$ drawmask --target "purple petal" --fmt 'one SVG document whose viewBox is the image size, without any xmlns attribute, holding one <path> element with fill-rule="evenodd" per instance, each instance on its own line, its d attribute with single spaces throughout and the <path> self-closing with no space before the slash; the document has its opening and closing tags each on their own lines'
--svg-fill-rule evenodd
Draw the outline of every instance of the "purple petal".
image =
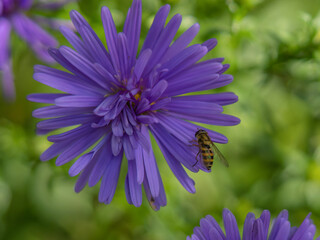
<svg viewBox="0 0 320 240">
<path fill-rule="evenodd" d="M 140 185 L 137 181 L 137 173 L 136 169 L 137 169 L 135 161 L 129 161 L 128 164 L 128 175 L 127 173 L 128 179 L 129 187 L 132 204 L 133 203 L 136 207 L 140 207 L 142 203 L 142 190 L 141 183 Z"/>
<path fill-rule="evenodd" d="M 149 110 L 152 111 L 165 108 L 166 105 L 171 102 L 171 98 L 166 97 L 166 98 L 161 99 L 156 102 L 152 105 L 151 105 Z"/>
<path fill-rule="evenodd" d="M 210 39 L 206 41 L 202 44 L 203 46 L 207 47 L 208 51 L 208 52 L 212 50 L 217 44 L 217 40 L 213 38 L 214 39 Z"/>
<path fill-rule="evenodd" d="M 134 73 L 136 77 L 137 80 L 140 80 L 141 77 L 148 62 L 152 53 L 153 52 L 149 49 L 147 49 L 142 52 L 141 53 L 137 60 L 136 65 L 135 63 Z"/>
<path fill-rule="evenodd" d="M 119 59 L 117 51 L 117 32 L 112 16 L 110 11 L 107 7 L 103 7 L 101 10 L 101 16 L 104 29 L 108 48 L 111 58 L 114 67 L 116 72 L 119 70 Z"/>
<path fill-rule="evenodd" d="M 166 78 L 168 82 L 173 83 L 181 83 L 190 81 L 194 78 L 200 79 L 197 80 L 198 84 L 200 80 L 205 76 L 210 75 L 219 74 L 219 72 L 222 68 L 224 66 L 220 63 L 218 62 L 204 61 L 206 62 L 202 62 L 195 64 L 187 69 L 186 71 L 183 71 L 173 76 L 169 77 Z"/>
<path fill-rule="evenodd" d="M 60 29 L 61 32 L 68 41 L 74 48 L 79 53 L 86 58 L 91 61 L 93 61 L 93 57 L 92 57 L 90 52 L 87 50 L 86 46 L 76 34 L 75 32 L 70 29 L 64 26 L 61 26 Z"/>
<path fill-rule="evenodd" d="M 145 169 L 144 171 L 143 154 L 143 150 L 141 146 L 139 144 L 138 146 L 135 150 L 135 157 L 137 176 L 137 182 L 138 184 L 142 184 L 144 179 L 144 175 Z"/>
<path fill-rule="evenodd" d="M 150 101 L 151 103 L 159 99 L 168 86 L 168 85 L 167 81 L 163 80 L 162 80 L 158 82 L 152 89 L 150 93 L 149 99 L 149 103 Z"/>
<path fill-rule="evenodd" d="M 122 124 L 120 120 L 120 117 L 116 117 L 118 118 L 115 118 L 112 122 L 111 126 L 113 134 L 118 137 L 122 137 L 123 135 L 123 131 L 124 133 L 123 129 Z"/>
<path fill-rule="evenodd" d="M 107 167 L 102 178 L 99 194 L 99 201 L 108 204 L 111 202 L 115 192 L 117 185 L 119 177 L 121 166 L 122 160 L 122 153 L 115 156 L 113 157 Z"/>
<path fill-rule="evenodd" d="M 223 240 L 227 239 L 226 238 L 220 226 L 217 222 L 212 216 L 208 215 L 207 214 L 206 218 L 210 223 L 214 229 L 216 229 L 218 233 Z"/>
<path fill-rule="evenodd" d="M 163 64 L 162 69 L 167 69 L 167 71 L 162 74 L 161 77 L 164 78 L 169 79 L 179 73 L 186 69 L 189 69 L 190 66 L 194 64 L 198 61 L 204 56 L 205 56 L 207 52 L 207 48 L 203 47 L 199 44 L 188 47 L 188 48 L 185 49 L 178 54 L 173 58 L 167 62 Z"/>
<path fill-rule="evenodd" d="M 128 136 L 126 134 L 123 138 L 123 147 L 127 160 L 133 160 L 135 156 L 134 149 L 131 144 Z"/>
<path fill-rule="evenodd" d="M 157 114 L 157 116 L 161 124 L 165 127 L 167 131 L 173 135 L 182 142 L 186 144 L 190 144 L 190 141 L 195 140 L 194 137 L 195 133 L 200 129 L 205 129 L 203 130 L 207 131 L 213 142 L 222 143 L 227 143 L 228 139 L 223 135 L 217 132 L 199 126 L 180 119 L 175 118 L 164 114 Z"/>
<path fill-rule="evenodd" d="M 231 92 L 224 92 L 222 93 L 211 94 L 195 95 L 181 96 L 172 98 L 172 101 L 179 100 L 187 102 L 188 101 L 192 102 L 196 101 L 205 102 L 215 103 L 220 105 L 222 106 L 232 104 L 238 101 L 238 96 Z"/>
<path fill-rule="evenodd" d="M 94 65 L 81 55 L 70 48 L 65 46 L 61 46 L 59 49 L 60 52 L 63 56 L 68 61 L 83 74 L 103 88 L 108 90 L 109 86 L 104 79 L 95 69 Z"/>
<path fill-rule="evenodd" d="M 107 111 L 109 111 L 113 108 L 114 108 L 117 103 L 117 101 L 119 98 L 120 94 L 119 93 L 115 93 L 117 94 L 109 95 L 107 96 L 101 104 L 97 106 L 97 107 L 94 111 L 95 114 L 99 116 L 103 116 L 105 115 Z"/>
<path fill-rule="evenodd" d="M 264 240 L 266 239 L 265 236 L 264 228 L 263 223 L 261 219 L 258 219 L 254 221 L 253 227 L 252 232 L 253 230 L 252 235 L 253 239 L 258 240 Z"/>
<path fill-rule="evenodd" d="M 130 69 L 133 65 L 135 61 L 137 53 L 137 51 L 139 43 L 141 26 L 142 8 L 141 0 L 133 0 L 132 5 L 130 9 L 130 13 L 126 20 L 124 31 L 124 33 L 127 37 L 128 43 L 128 47 L 129 51 L 128 51 L 130 66 L 129 64 Z"/>
<path fill-rule="evenodd" d="M 267 239 L 269 229 L 270 221 L 270 212 L 268 210 L 264 210 L 261 214 L 260 219 L 262 220 L 264 227 L 264 239 Z"/>
<path fill-rule="evenodd" d="M 114 135 L 112 135 L 111 144 L 112 148 L 112 152 L 114 156 L 118 156 L 119 152 L 120 153 L 122 149 L 122 138 Z"/>
<path fill-rule="evenodd" d="M 181 15 L 177 14 L 171 19 L 167 25 L 163 30 L 160 35 L 155 44 L 154 47 L 150 48 L 152 50 L 152 54 L 150 58 L 149 62 L 146 68 L 145 73 L 147 73 L 151 71 L 159 62 L 167 50 L 174 37 L 180 26 L 182 19 Z"/>
<path fill-rule="evenodd" d="M 68 148 L 68 144 L 67 146 L 66 142 L 58 142 L 60 143 L 55 143 L 50 146 L 46 151 L 41 154 L 40 159 L 42 161 L 47 161 L 55 157 L 64 151 Z"/>
<path fill-rule="evenodd" d="M 37 94 L 29 94 L 26 99 L 32 102 L 46 103 L 50 104 L 54 104 L 56 98 L 58 98 L 66 96 L 71 96 L 68 94 L 64 94 L 56 93 L 58 94 L 49 93 L 45 94 L 39 93 L 35 93 Z"/>
<path fill-rule="evenodd" d="M 32 0 L 21 0 L 17 1 L 19 2 L 19 7 L 25 10 L 28 10 L 31 6 L 33 2 Z"/>
<path fill-rule="evenodd" d="M 84 188 L 88 181 L 90 174 L 92 170 L 95 165 L 96 161 L 97 160 L 93 159 L 89 163 L 84 169 L 77 180 L 74 190 L 78 193 L 79 192 Z"/>
<path fill-rule="evenodd" d="M 48 140 L 52 142 L 60 142 L 64 141 L 68 142 L 72 142 L 78 139 L 91 133 L 92 131 L 92 129 L 90 127 L 90 123 L 88 124 L 84 124 L 71 130 L 56 135 L 52 135 L 48 137 Z"/>
<path fill-rule="evenodd" d="M 195 161 L 195 156 L 190 154 L 190 151 L 191 147 L 181 143 L 178 139 L 174 138 L 170 133 L 168 133 L 166 129 L 159 124 L 153 124 L 149 126 L 159 146 L 161 145 L 162 149 L 166 148 L 168 152 L 169 152 L 180 162 L 191 171 L 196 171 L 193 167 L 194 164 L 196 160 Z"/>
<path fill-rule="evenodd" d="M 215 228 L 214 229 L 210 229 L 209 236 L 209 240 L 224 240 Z"/>
<path fill-rule="evenodd" d="M 149 124 L 156 123 L 158 122 L 156 118 L 152 116 L 148 115 L 139 115 L 137 118 L 138 121 L 143 124 Z"/>
<path fill-rule="evenodd" d="M 75 27 L 80 34 L 80 35 L 84 34 L 84 41 L 86 44 L 88 40 L 91 39 L 93 40 L 96 45 L 96 48 L 98 48 L 103 51 L 108 57 L 109 60 L 109 56 L 98 36 L 97 36 L 95 32 L 90 26 L 80 13 L 74 10 L 73 9 L 70 13 L 70 17 Z M 89 33 L 83 33 L 82 30 L 85 29 L 89 31 Z M 106 64 L 111 66 L 111 62 L 110 64 L 108 59 L 108 63 L 107 61 Z M 91 42 L 88 50 L 93 50 L 89 48 L 93 43 Z M 87 45 L 86 48 L 88 47 Z"/>
<path fill-rule="evenodd" d="M 159 179 L 157 176 L 157 164 L 154 155 L 152 151 L 147 152 L 143 149 L 143 157 L 145 170 L 149 185 L 151 193 L 152 196 L 155 197 L 159 196 L 160 190 L 160 186 Z M 142 126 L 141 131 L 147 140 L 148 138 L 149 145 L 151 150 L 151 144 L 149 135 L 148 131 L 146 127 Z"/>
<path fill-rule="evenodd" d="M 94 121 L 96 118 L 96 116 L 92 114 L 88 114 L 86 115 L 82 114 L 80 115 L 75 115 L 62 117 L 45 120 L 41 121 L 37 123 L 37 128 L 52 130 L 65 127 L 81 124 L 82 124 Z"/>
<path fill-rule="evenodd" d="M 87 84 L 98 87 L 100 87 L 85 75 L 78 69 L 71 64 L 60 52 L 58 49 L 50 48 L 48 51 L 48 52 L 52 58 L 56 60 L 59 64 L 72 73 L 76 75 L 79 79 L 80 80 L 84 82 L 82 84 L 86 85 Z"/>
<path fill-rule="evenodd" d="M 93 152 L 90 152 L 83 155 L 73 164 L 69 170 L 69 175 L 72 177 L 77 175 L 82 171 L 84 170 L 91 160 L 93 156 Z"/>
<path fill-rule="evenodd" d="M 105 92 L 93 85 L 88 82 L 87 83 L 83 81 L 77 77 L 69 73 L 55 69 L 40 65 L 36 65 L 34 69 L 35 71 L 34 76 L 33 74 L 34 79 L 42 83 L 59 90 L 73 94 L 96 95 L 101 95 L 105 94 Z"/>
<path fill-rule="evenodd" d="M 223 67 L 219 72 L 219 74 L 222 74 L 228 70 L 230 66 L 229 64 L 224 64 Z"/>
<path fill-rule="evenodd" d="M 39 26 L 23 14 L 18 13 L 14 15 L 13 15 L 11 19 L 14 27 L 16 31 L 20 36 L 22 38 L 26 41 L 27 41 L 38 56 L 40 58 L 45 61 L 49 62 L 49 63 L 53 61 L 51 57 L 49 55 L 47 51 L 49 47 L 55 47 L 57 44 L 56 40 L 49 34 Z"/>
<path fill-rule="evenodd" d="M 96 158 L 96 162 L 94 167 L 93 168 L 88 181 L 88 186 L 91 187 L 97 184 L 98 182 L 105 173 L 107 167 L 113 157 L 111 149 L 111 143 L 110 145 L 111 138 L 111 134 L 109 133 L 108 135 L 104 137 L 104 139 L 99 142 L 100 147 L 96 152 L 92 158 Z"/>
<path fill-rule="evenodd" d="M 255 219 L 255 215 L 252 213 L 248 213 L 245 220 L 243 230 L 243 240 L 253 240 L 252 237 L 253 230 L 253 226 Z M 265 240 L 268 238 L 263 239 Z"/>
<path fill-rule="evenodd" d="M 308 214 L 307 216 L 301 224 L 293 236 L 291 240 L 296 240 L 303 239 L 302 237 L 307 230 L 310 224 L 311 224 L 310 217 L 311 214 Z"/>
<path fill-rule="evenodd" d="M 9 45 L 10 41 L 10 37 L 11 27 L 10 23 L 7 19 L 3 18 L 0 18 L 0 34 L 1 38 L 0 45 L 0 70 L 2 70 L 3 66 L 6 64 L 8 64 L 10 53 L 10 47 Z"/>
<path fill-rule="evenodd" d="M 128 203 L 132 205 L 133 204 L 130 193 L 129 180 L 128 174 L 126 175 L 125 184 L 125 193 L 127 200 Z"/>
<path fill-rule="evenodd" d="M 91 108 L 65 108 L 54 106 L 47 106 L 45 107 L 39 108 L 33 111 L 32 116 L 36 118 L 47 118 L 64 116 L 68 116 L 76 114 L 91 113 L 92 113 L 93 109 Z"/>
<path fill-rule="evenodd" d="M 164 147 L 163 148 L 163 144 L 159 144 L 160 149 L 164 156 L 171 170 L 181 184 L 185 189 L 191 193 L 195 193 L 195 182 L 189 177 L 179 161 Z"/>
<path fill-rule="evenodd" d="M 186 31 L 176 40 L 174 42 L 169 48 L 168 50 L 161 61 L 161 62 L 165 62 L 169 60 L 174 57 L 189 45 L 191 41 L 192 41 L 199 31 L 200 29 L 200 25 L 197 23 L 192 26 Z"/>
<path fill-rule="evenodd" d="M 193 239 L 206 240 L 207 240 L 206 237 L 203 232 L 201 228 L 199 227 L 195 227 L 194 229 L 194 233 L 192 237 Z"/>
<path fill-rule="evenodd" d="M 145 98 L 143 98 L 138 104 L 136 109 L 135 112 L 136 114 L 140 114 L 144 112 L 145 111 L 146 111 L 150 108 L 150 104 L 149 100 L 148 100 Z"/>
<path fill-rule="evenodd" d="M 226 233 L 226 238 L 228 239 L 237 240 L 241 240 L 240 237 L 240 236 L 237 223 L 235 218 L 233 214 L 227 209 L 224 209 L 223 212 L 223 220 Z"/>
<path fill-rule="evenodd" d="M 72 96 L 68 96 L 57 98 L 55 101 L 56 106 L 63 107 L 95 107 L 99 105 L 103 100 L 103 97 L 99 96 L 95 96 L 79 95 L 74 95 Z"/>
<path fill-rule="evenodd" d="M 284 221 L 281 225 L 280 227 L 279 225 L 279 230 L 278 230 L 276 235 L 273 239 L 272 237 L 273 240 L 279 240 L 288 239 L 288 238 L 290 231 L 290 222 L 288 221 Z M 270 237 L 269 236 L 269 239 L 272 239 Z"/>
<path fill-rule="evenodd" d="M 118 52 L 119 60 L 120 71 L 122 75 L 122 78 L 126 78 L 127 79 L 129 75 L 129 71 L 131 67 L 129 64 L 130 59 L 129 58 L 129 50 L 128 46 L 129 44 L 127 41 L 126 35 L 122 33 L 119 33 L 118 38 L 117 44 L 117 48 Z"/>
<path fill-rule="evenodd" d="M 0 45 L 0 75 L 2 71 L 2 85 L 4 96 L 9 100 L 13 100 L 15 97 L 15 90 L 13 80 L 13 75 L 12 71 L 11 62 L 9 58 L 10 56 L 10 48 L 9 44 L 10 40 L 10 35 L 11 29 L 10 22 L 8 21 L 4 18 L 0 18 L 0 34 L 1 38 Z"/>
<path fill-rule="evenodd" d="M 271 232 L 270 231 L 269 239 L 275 239 L 276 236 L 281 226 L 284 222 L 288 220 L 288 214 L 287 210 L 282 210 L 284 211 L 281 211 L 277 218 L 274 220 Z"/>
<path fill-rule="evenodd" d="M 109 72 L 114 73 L 114 70 L 111 63 L 109 59 L 109 55 L 102 43 L 95 33 L 91 31 L 92 29 L 85 25 L 81 26 L 80 27 L 80 33 L 87 48 L 93 57 L 94 61 L 92 61 L 98 63 L 102 66 L 106 68 Z"/>
<path fill-rule="evenodd" d="M 60 166 L 72 160 L 76 157 L 82 153 L 99 140 L 104 134 L 104 132 L 100 131 L 92 131 L 89 135 L 79 139 L 75 141 L 70 145 L 69 145 L 67 149 L 60 154 L 56 161 L 56 166 Z"/>
<path fill-rule="evenodd" d="M 200 220 L 200 226 L 202 234 L 205 236 L 205 239 L 209 239 L 210 238 L 209 235 L 210 230 L 212 227 L 211 228 L 210 224 L 206 218 L 204 218 Z"/>
<path fill-rule="evenodd" d="M 172 98 L 170 103 L 169 103 L 163 108 L 171 112 L 176 113 L 181 115 L 188 116 L 201 117 L 199 116 L 205 117 L 209 114 L 221 113 L 224 109 L 219 105 L 215 103 L 209 102 L 211 103 L 207 102 L 193 101 L 194 102 L 188 101 L 184 101 L 180 99 L 174 98 Z"/>
<path fill-rule="evenodd" d="M 149 30 L 146 38 L 140 52 L 142 53 L 144 50 L 149 49 L 153 49 L 154 46 L 158 39 L 160 35 L 163 30 L 168 15 L 170 10 L 170 5 L 164 5 L 166 6 L 162 6 L 157 13 Z"/>
<path fill-rule="evenodd" d="M 158 178 L 160 185 L 160 190 L 159 195 L 158 197 L 154 197 L 152 194 L 148 180 L 148 178 L 145 178 L 143 183 L 144 185 L 145 192 L 148 199 L 149 203 L 153 209 L 153 210 L 157 211 L 159 210 L 161 206 L 165 206 L 167 202 L 165 192 L 161 178 L 158 168 L 157 169 L 157 175 L 153 177 Z"/>
<path fill-rule="evenodd" d="M 122 126 L 125 131 L 129 136 L 133 134 L 133 129 L 131 124 L 129 124 L 129 119 L 128 121 L 127 113 L 126 111 L 122 111 L 121 118 Z"/>
<path fill-rule="evenodd" d="M 240 123 L 240 119 L 236 117 L 230 115 L 218 113 L 213 112 L 213 113 L 210 112 L 206 114 L 204 119 L 204 115 L 186 115 L 178 113 L 168 112 L 171 116 L 173 116 L 191 121 L 193 121 L 208 124 L 220 126 L 231 126 L 236 125 Z"/>
</svg>

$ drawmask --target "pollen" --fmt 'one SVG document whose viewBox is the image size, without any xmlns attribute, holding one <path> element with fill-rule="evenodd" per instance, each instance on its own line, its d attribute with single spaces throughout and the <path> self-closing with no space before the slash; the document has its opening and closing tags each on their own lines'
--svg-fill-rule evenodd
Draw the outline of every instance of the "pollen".
<svg viewBox="0 0 320 240">
<path fill-rule="evenodd" d="M 134 98 L 137 100 L 141 100 L 141 92 L 138 92 L 138 93 L 134 95 Z"/>
</svg>

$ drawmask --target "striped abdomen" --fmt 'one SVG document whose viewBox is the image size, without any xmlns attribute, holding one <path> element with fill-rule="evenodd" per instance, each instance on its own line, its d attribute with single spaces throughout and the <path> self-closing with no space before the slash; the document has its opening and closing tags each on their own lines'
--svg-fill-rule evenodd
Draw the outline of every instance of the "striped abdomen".
<svg viewBox="0 0 320 240">
<path fill-rule="evenodd" d="M 202 161 L 205 167 L 209 170 L 211 169 L 213 163 L 214 157 L 213 151 L 211 149 L 210 145 L 205 142 L 200 142 L 199 140 L 199 146 L 201 153 Z"/>
</svg>

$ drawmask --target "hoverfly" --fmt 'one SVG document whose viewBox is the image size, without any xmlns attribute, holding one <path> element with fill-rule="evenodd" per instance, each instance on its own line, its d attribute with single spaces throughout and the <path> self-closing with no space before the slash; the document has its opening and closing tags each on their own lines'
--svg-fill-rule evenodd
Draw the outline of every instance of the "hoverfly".
<svg viewBox="0 0 320 240">
<path fill-rule="evenodd" d="M 222 164 L 229 168 L 229 165 L 226 159 L 214 144 L 205 130 L 201 129 L 195 133 L 195 137 L 197 138 L 197 145 L 194 145 L 199 147 L 199 151 L 196 156 L 196 158 L 197 162 L 192 166 L 195 166 L 199 160 L 198 161 L 198 157 L 201 153 L 201 161 L 203 165 L 208 169 L 206 170 L 210 170 L 212 166 L 214 158 L 214 155 L 217 155 Z"/>
</svg>

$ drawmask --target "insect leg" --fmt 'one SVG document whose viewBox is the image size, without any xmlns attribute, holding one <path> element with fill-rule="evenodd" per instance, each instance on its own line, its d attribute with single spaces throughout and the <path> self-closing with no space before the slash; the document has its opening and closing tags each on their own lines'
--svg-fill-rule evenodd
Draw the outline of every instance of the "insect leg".
<svg viewBox="0 0 320 240">
<path fill-rule="evenodd" d="M 200 155 L 200 149 L 196 156 L 196 163 L 191 167 L 193 167 L 197 164 L 199 160 L 198 159 L 199 153 Z"/>
</svg>

